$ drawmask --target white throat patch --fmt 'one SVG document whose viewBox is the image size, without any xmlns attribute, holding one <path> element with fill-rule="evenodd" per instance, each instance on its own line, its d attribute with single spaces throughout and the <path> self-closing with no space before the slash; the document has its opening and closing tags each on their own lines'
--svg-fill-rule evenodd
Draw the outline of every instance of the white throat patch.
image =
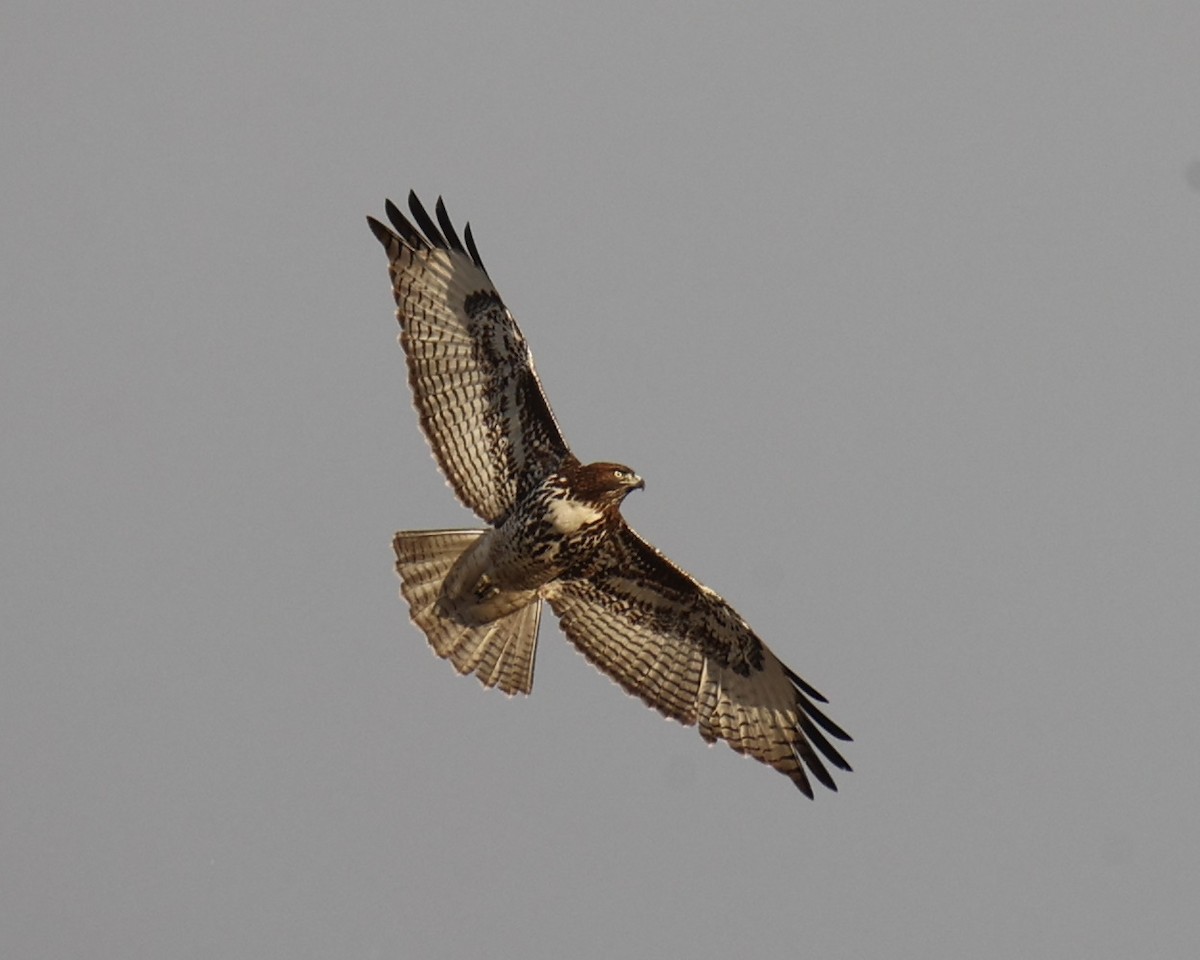
<svg viewBox="0 0 1200 960">
<path fill-rule="evenodd" d="M 572 534 L 585 525 L 594 523 L 601 519 L 602 515 L 601 511 L 590 505 L 576 501 L 558 499 L 554 499 L 549 502 L 549 515 L 554 529 L 561 534 Z"/>
</svg>

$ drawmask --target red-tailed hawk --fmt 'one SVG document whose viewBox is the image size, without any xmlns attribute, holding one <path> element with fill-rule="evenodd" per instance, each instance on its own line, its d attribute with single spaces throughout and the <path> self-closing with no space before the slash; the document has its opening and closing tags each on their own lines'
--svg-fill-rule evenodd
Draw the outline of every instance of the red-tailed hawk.
<svg viewBox="0 0 1200 960">
<path fill-rule="evenodd" d="M 490 525 L 487 529 L 399 532 L 394 541 L 402 594 L 434 651 L 460 671 L 511 694 L 531 692 L 542 600 L 549 602 L 565 635 L 593 664 L 647 704 L 685 725 L 695 725 L 709 743 L 718 739 L 784 773 L 810 798 L 809 772 L 829 789 L 837 789 L 821 758 L 846 771 L 852 769 L 826 737 L 851 739 L 813 704 L 826 698 L 780 661 L 730 605 L 666 558 L 628 526 L 619 512 L 624 496 L 644 483 L 630 467 L 608 462 L 583 464 L 572 454 L 546 401 L 526 341 L 483 268 L 469 225 L 461 242 L 439 198 L 435 221 L 410 192 L 412 223 L 388 200 L 385 208 L 393 229 L 370 217 L 368 224 L 387 252 L 415 406 L 435 459 L 460 500 Z"/>
</svg>

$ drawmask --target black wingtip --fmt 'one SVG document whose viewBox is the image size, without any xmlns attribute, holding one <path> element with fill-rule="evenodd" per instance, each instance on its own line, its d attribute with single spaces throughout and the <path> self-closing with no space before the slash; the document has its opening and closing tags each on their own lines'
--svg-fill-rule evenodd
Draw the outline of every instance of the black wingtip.
<svg viewBox="0 0 1200 960">
<path fill-rule="evenodd" d="M 801 677 L 785 665 L 782 665 L 785 673 L 791 682 L 799 688 L 810 697 L 822 703 L 828 703 L 827 698 Z"/>
<path fill-rule="evenodd" d="M 814 800 L 815 798 L 812 787 L 802 769 L 798 769 L 789 775 L 796 787 L 810 800 Z"/>
<path fill-rule="evenodd" d="M 478 267 L 486 273 L 486 269 L 478 252 L 469 221 L 465 226 L 464 230 L 464 234 L 467 250 L 473 261 Z"/>
<path fill-rule="evenodd" d="M 801 730 L 810 744 L 815 747 L 830 763 L 843 770 L 851 773 L 851 767 L 840 753 L 824 736 L 812 721 L 801 713 L 798 719 Z M 807 758 L 811 767 L 813 761 L 819 762 L 814 753 L 812 757 Z"/>
<path fill-rule="evenodd" d="M 385 211 L 389 220 L 396 229 L 400 230 L 411 226 L 394 202 L 389 197 L 385 201 Z"/>
<path fill-rule="evenodd" d="M 424 250 L 434 247 L 467 255 L 480 270 L 486 272 L 482 259 L 478 251 L 469 222 L 466 226 L 461 240 L 450 219 L 443 199 L 439 196 L 435 205 L 435 217 L 431 217 L 414 191 L 410 191 L 407 199 L 412 221 L 389 199 L 385 201 L 385 209 L 388 219 L 404 244 L 414 250 Z M 384 226 L 375 220 L 371 228 L 383 243 L 388 243 L 378 229 Z"/>
<path fill-rule="evenodd" d="M 797 692 L 797 702 L 803 712 L 834 738 L 847 742 L 852 742 L 852 737 L 828 717 L 801 693 Z"/>
<path fill-rule="evenodd" d="M 832 777 L 821 763 L 814 759 L 809 762 L 808 766 L 810 771 L 822 785 L 831 791 L 837 792 L 838 788 Z"/>
<path fill-rule="evenodd" d="M 442 197 L 438 196 L 435 206 L 435 212 L 439 226 L 451 249 L 460 253 L 466 253 L 449 217 Z"/>
<path fill-rule="evenodd" d="M 427 212 L 414 191 L 410 191 L 408 198 L 409 209 L 418 226 L 433 247 L 449 250 L 450 246 L 439 230 L 433 219 Z"/>
<path fill-rule="evenodd" d="M 388 219 L 399 236 L 406 245 L 414 250 L 428 249 L 429 245 L 427 241 L 391 200 L 387 199 L 385 203 L 385 209 Z"/>
<path fill-rule="evenodd" d="M 389 228 L 378 220 L 371 216 L 367 216 L 368 225 L 372 232 L 385 248 L 388 248 L 394 240 L 395 236 Z"/>
</svg>

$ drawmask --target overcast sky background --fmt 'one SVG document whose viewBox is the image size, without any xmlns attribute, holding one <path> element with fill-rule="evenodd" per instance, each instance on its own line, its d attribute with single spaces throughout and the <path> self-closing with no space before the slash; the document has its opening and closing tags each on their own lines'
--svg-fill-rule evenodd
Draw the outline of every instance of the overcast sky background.
<svg viewBox="0 0 1200 960">
<path fill-rule="evenodd" d="M 16 958 L 767 957 L 1189 957 L 1200 939 L 1200 649 L 1200 322 L 1200 5 L 868 3 L 542 5 L 7 2 L 0 18 L 0 209 L 3 647 L 0 656 L 0 955 Z M 472 225 L 486 264 L 531 342 L 551 404 L 579 456 L 631 463 L 648 481 L 624 512 L 647 538 L 730 600 L 780 656 L 830 697 L 829 714 L 855 736 L 838 792 L 807 801 L 782 777 L 645 710 L 578 657 L 546 618 L 533 697 L 509 701 L 433 657 L 398 598 L 389 539 L 395 529 L 475 525 L 437 475 L 410 406 L 383 253 L 363 219 L 412 188 Z"/>
</svg>

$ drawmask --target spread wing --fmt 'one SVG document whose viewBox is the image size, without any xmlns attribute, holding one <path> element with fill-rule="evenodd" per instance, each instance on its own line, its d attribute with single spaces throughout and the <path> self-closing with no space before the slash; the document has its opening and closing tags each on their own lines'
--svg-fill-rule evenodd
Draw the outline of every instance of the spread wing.
<svg viewBox="0 0 1200 960">
<path fill-rule="evenodd" d="M 785 774 L 810 798 L 813 794 L 805 769 L 829 789 L 837 789 L 821 758 L 846 771 L 852 769 L 824 735 L 847 741 L 851 738 L 813 704 L 826 699 L 776 658 L 735 611 L 721 597 L 688 575 L 622 523 L 587 569 L 547 584 L 541 591 L 560 620 L 565 635 L 586 657 L 625 689 L 664 714 L 686 725 L 698 724 L 701 735 L 710 742 L 723 738 L 737 752 L 752 756 Z"/>
<path fill-rule="evenodd" d="M 439 197 L 435 223 L 411 192 L 408 205 L 419 230 L 388 200 L 385 208 L 393 229 L 368 216 L 369 226 L 387 251 L 410 382 L 422 429 L 448 482 L 462 502 L 488 522 L 499 523 L 519 499 L 559 465 L 570 452 L 546 400 L 523 335 L 488 278 L 468 226 L 463 247 Z"/>
</svg>

